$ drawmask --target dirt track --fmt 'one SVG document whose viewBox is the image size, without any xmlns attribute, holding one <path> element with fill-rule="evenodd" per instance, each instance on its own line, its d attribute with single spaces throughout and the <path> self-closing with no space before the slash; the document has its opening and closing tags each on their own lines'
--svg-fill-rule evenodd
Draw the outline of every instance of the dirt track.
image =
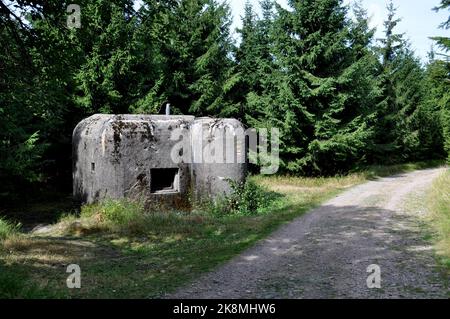
<svg viewBox="0 0 450 319">
<path fill-rule="evenodd" d="M 444 168 L 413 172 L 376 180 L 354 187 L 278 230 L 269 237 L 223 266 L 168 297 L 173 298 L 437 298 L 446 298 L 450 296 L 447 284 L 436 268 L 432 247 L 424 238 L 424 230 L 420 225 L 420 215 L 425 214 L 423 202 L 426 191 L 436 177 L 443 172 Z M 381 267 L 381 289 L 368 289 L 366 281 L 368 276 L 367 267 L 373 263 Z"/>
</svg>

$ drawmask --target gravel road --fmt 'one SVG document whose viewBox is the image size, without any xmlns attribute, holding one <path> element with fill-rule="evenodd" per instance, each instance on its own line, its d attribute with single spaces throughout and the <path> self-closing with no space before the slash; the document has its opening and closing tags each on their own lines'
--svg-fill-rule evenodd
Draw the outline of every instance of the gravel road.
<svg viewBox="0 0 450 319">
<path fill-rule="evenodd" d="M 195 282 L 166 297 L 173 298 L 231 298 L 426 298 L 446 298 L 450 296 L 446 279 L 438 272 L 431 245 L 424 238 L 424 230 L 420 223 L 425 195 L 433 180 L 446 169 L 440 168 L 412 172 L 368 182 L 350 189 L 278 230 L 269 237 L 213 272 L 206 274 Z M 373 264 L 379 265 L 381 272 L 381 288 L 368 289 L 367 284 L 367 267 Z"/>
</svg>

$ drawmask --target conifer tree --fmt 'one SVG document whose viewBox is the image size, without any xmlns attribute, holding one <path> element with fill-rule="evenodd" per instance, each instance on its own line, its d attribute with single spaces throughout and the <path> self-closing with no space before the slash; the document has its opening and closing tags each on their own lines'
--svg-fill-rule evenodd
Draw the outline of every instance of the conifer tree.
<svg viewBox="0 0 450 319">
<path fill-rule="evenodd" d="M 396 161 L 427 159 L 433 151 L 429 146 L 433 145 L 433 141 L 424 139 L 424 135 L 420 132 L 429 131 L 432 126 L 432 120 L 427 117 L 423 105 L 425 96 L 424 85 L 424 79 L 425 75 L 419 58 L 415 57 L 414 53 L 409 47 L 409 45 L 405 45 L 392 62 L 394 71 L 391 77 L 393 92 L 392 103 L 395 103 L 396 113 L 391 115 L 395 122 L 395 128 L 394 133 L 396 137 L 395 142 L 398 152 Z"/>
<path fill-rule="evenodd" d="M 159 37 L 160 49 L 159 55 L 163 68 L 161 74 L 159 89 L 157 93 L 162 101 L 171 103 L 175 112 L 194 115 L 219 114 L 224 106 L 223 88 L 228 77 L 232 62 L 230 58 L 232 43 L 229 32 L 231 20 L 230 10 L 227 4 L 218 2 L 214 0 L 180 0 L 169 4 L 171 9 L 164 11 L 161 21 Z"/>
<path fill-rule="evenodd" d="M 375 135 L 374 146 L 372 151 L 373 161 L 377 162 L 392 163 L 397 160 L 401 152 L 399 142 L 398 144 L 399 133 L 396 128 L 399 112 L 399 105 L 396 103 L 393 77 L 396 71 L 396 58 L 398 57 L 405 45 L 403 34 L 395 33 L 396 27 L 401 20 L 396 15 L 397 10 L 392 1 L 387 4 L 388 15 L 387 19 L 384 23 L 384 38 L 378 39 L 380 46 L 376 47 L 379 54 L 381 62 L 379 68 L 379 84 L 381 91 L 381 99 L 377 106 L 377 122 L 375 128 Z"/>
<path fill-rule="evenodd" d="M 253 126 L 262 126 L 258 119 L 265 114 L 265 108 L 257 107 L 258 103 L 254 104 L 253 101 L 258 100 L 258 96 L 263 92 L 265 85 L 272 75 L 273 67 L 271 35 L 273 19 L 273 2 L 270 0 L 265 0 L 260 3 L 262 11 L 262 17 L 257 17 L 249 1 L 246 2 L 244 13 L 242 20 L 242 28 L 238 30 L 242 41 L 236 51 L 236 62 L 232 79 L 228 83 L 234 83 L 232 90 L 236 95 L 239 106 L 239 112 L 238 117 L 247 123 Z"/>
<path fill-rule="evenodd" d="M 236 31 L 240 36 L 240 44 L 235 50 L 235 58 L 236 62 L 233 69 L 233 74 L 227 82 L 227 88 L 228 97 L 235 106 L 224 115 L 233 115 L 244 120 L 249 111 L 246 107 L 247 103 L 247 95 L 253 91 L 258 82 L 258 78 L 256 70 L 257 60 L 259 58 L 258 49 L 258 34 L 257 17 L 249 0 L 245 2 L 244 14 L 241 18 L 242 22 L 242 27 Z"/>
<path fill-rule="evenodd" d="M 441 48 L 446 52 L 450 51 L 450 37 L 434 37 L 433 39 L 437 42 L 440 47 Z M 444 10 L 450 8 L 450 0 L 441 0 L 441 4 L 435 8 L 433 9 L 436 11 Z M 440 27 L 446 30 L 450 29 L 450 14 L 448 18 L 448 19 L 442 23 Z"/>
<path fill-rule="evenodd" d="M 444 50 L 443 56 L 446 61 L 437 60 L 430 64 L 429 69 L 432 75 L 430 78 L 431 82 L 435 85 L 434 93 L 438 93 L 437 95 L 433 94 L 430 100 L 434 100 L 437 105 L 440 105 L 440 115 L 445 147 L 448 155 L 448 159 L 450 162 L 450 58 L 449 54 L 450 50 L 450 37 L 435 37 L 434 40 L 436 40 L 440 48 Z M 448 9 L 450 8 L 450 0 L 441 0 L 441 4 L 435 8 L 436 11 Z M 446 30 L 450 29 L 450 14 L 449 18 L 441 24 L 441 28 Z M 435 82 L 438 78 L 442 81 L 439 83 Z"/>
<path fill-rule="evenodd" d="M 307 0 L 305 1 L 289 1 L 293 10 L 286 10 L 278 6 L 278 16 L 275 22 L 277 38 L 275 52 L 276 71 L 272 76 L 271 91 L 261 98 L 267 106 L 268 121 L 281 128 L 283 133 L 282 152 L 285 168 L 290 171 L 312 174 L 332 174 L 345 170 L 356 161 L 363 160 L 364 148 L 371 136 L 371 132 L 367 122 L 371 115 L 371 104 L 363 102 L 363 98 L 373 99 L 375 95 L 370 87 L 370 75 L 369 68 L 364 68 L 362 59 L 367 57 L 365 52 L 356 43 L 361 40 L 356 37 L 357 30 L 352 36 L 351 24 L 346 17 L 347 11 L 340 0 Z M 352 41 L 356 42 L 352 47 L 347 44 Z M 364 37 L 371 38 L 366 33 Z"/>
</svg>

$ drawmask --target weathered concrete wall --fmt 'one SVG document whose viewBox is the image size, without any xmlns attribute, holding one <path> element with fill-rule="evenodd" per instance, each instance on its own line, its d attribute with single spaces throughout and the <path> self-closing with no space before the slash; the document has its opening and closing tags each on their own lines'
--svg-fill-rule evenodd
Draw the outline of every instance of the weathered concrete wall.
<svg viewBox="0 0 450 319">
<path fill-rule="evenodd" d="M 106 137 L 104 133 L 106 130 L 111 117 L 106 115 L 95 115 L 78 124 L 74 131 L 73 138 L 73 174 L 74 194 L 75 198 L 88 203 L 94 202 L 96 200 L 105 198 L 107 196 L 111 198 L 121 198 L 122 177 L 116 174 L 120 173 L 116 169 L 117 163 L 107 159 L 103 154 L 110 145 L 106 143 Z"/>
<path fill-rule="evenodd" d="M 196 119 L 191 116 L 125 115 L 94 115 L 78 124 L 73 133 L 73 173 L 74 197 L 85 203 L 92 203 L 106 199 L 141 198 L 150 203 L 182 207 L 188 204 L 190 192 L 200 197 L 206 196 L 211 197 L 221 196 L 230 191 L 228 180 L 244 181 L 246 163 L 193 163 L 194 149 L 198 154 L 200 142 L 208 149 L 214 140 L 218 140 L 222 130 L 230 130 L 231 136 L 243 126 L 237 120 L 228 120 Z M 179 141 L 171 139 L 171 133 L 181 131 L 185 133 L 189 149 L 184 151 L 189 158 L 179 163 L 172 160 L 171 153 Z M 237 146 L 231 151 L 241 155 L 245 153 L 245 141 L 243 146 Z M 230 153 L 230 141 L 224 148 Z"/>
<path fill-rule="evenodd" d="M 222 119 L 200 118 L 193 122 L 191 129 L 192 147 L 193 165 L 192 163 L 193 188 L 197 197 L 210 197 L 214 198 L 231 192 L 230 180 L 237 182 L 243 182 L 246 175 L 246 154 L 244 132 L 244 127 L 239 121 L 232 119 Z"/>
</svg>

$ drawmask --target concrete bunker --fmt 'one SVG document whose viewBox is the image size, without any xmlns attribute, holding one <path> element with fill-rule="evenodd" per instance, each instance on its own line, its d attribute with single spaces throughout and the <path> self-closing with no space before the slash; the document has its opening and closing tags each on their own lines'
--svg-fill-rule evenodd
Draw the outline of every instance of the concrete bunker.
<svg viewBox="0 0 450 319">
<path fill-rule="evenodd" d="M 234 119 L 196 118 L 192 116 L 148 115 L 104 115 L 100 114 L 91 116 L 78 124 L 73 133 L 73 192 L 75 198 L 83 203 L 92 203 L 108 199 L 120 199 L 125 198 L 142 200 L 149 204 L 160 204 L 175 207 L 187 207 L 190 197 L 203 198 L 215 198 L 231 192 L 230 181 L 244 182 L 246 174 L 246 146 L 244 129 L 241 123 Z"/>
</svg>

